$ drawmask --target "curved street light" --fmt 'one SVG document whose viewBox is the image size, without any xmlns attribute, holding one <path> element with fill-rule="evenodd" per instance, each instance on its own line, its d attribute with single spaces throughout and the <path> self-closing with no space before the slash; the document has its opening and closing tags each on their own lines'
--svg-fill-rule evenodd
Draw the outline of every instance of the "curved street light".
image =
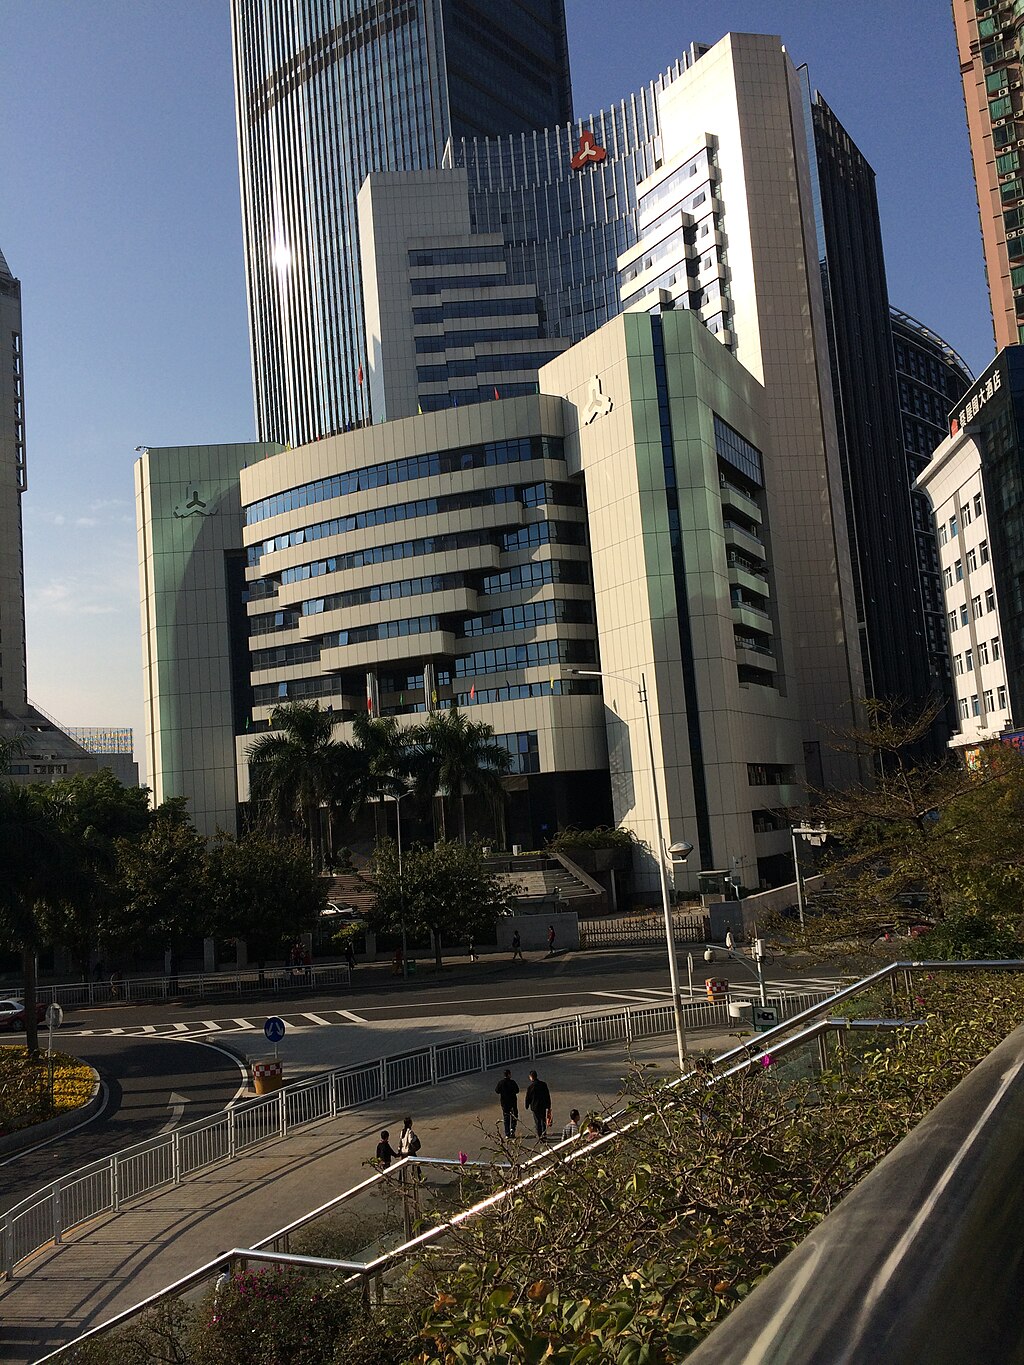
<svg viewBox="0 0 1024 1365">
<path fill-rule="evenodd" d="M 694 846 L 685 840 L 674 843 L 667 848 L 664 843 L 661 808 L 656 777 L 654 745 L 645 675 L 641 673 L 639 683 L 630 676 L 606 671 L 574 669 L 568 670 L 571 676 L 579 677 L 614 678 L 635 687 L 644 710 L 650 770 L 651 788 L 658 842 L 657 855 L 672 998 L 678 1064 L 681 1071 L 687 1070 L 687 1046 L 681 1011 L 680 990 L 665 853 L 675 861 L 685 863 Z"/>
</svg>

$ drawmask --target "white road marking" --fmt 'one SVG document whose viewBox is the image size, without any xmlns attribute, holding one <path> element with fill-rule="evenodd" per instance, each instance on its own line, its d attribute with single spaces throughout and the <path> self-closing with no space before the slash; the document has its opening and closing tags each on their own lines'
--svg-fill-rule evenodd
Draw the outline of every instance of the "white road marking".
<svg viewBox="0 0 1024 1365">
<path fill-rule="evenodd" d="M 248 1019 L 235 1018 L 233 1021 L 240 1029 L 249 1030 L 255 1029 L 259 1026 Z"/>
<path fill-rule="evenodd" d="M 190 1102 L 187 1098 L 174 1091 L 169 1097 L 168 1107 L 171 1112 L 171 1118 L 158 1130 L 156 1135 L 171 1131 L 180 1124 L 186 1105 Z"/>
<path fill-rule="evenodd" d="M 357 1014 L 347 1010 L 339 1010 L 334 1012 L 340 1016 L 345 1018 L 354 1023 L 361 1024 L 367 1023 L 366 1019 Z"/>
<path fill-rule="evenodd" d="M 210 1020 L 206 1020 L 204 1021 L 200 1021 L 202 1027 L 204 1027 L 210 1031 L 221 1031 L 222 1025 L 216 1021 Z"/>
<path fill-rule="evenodd" d="M 308 1020 L 317 1025 L 330 1026 L 331 1022 L 314 1013 L 308 1012 L 298 1017 Z"/>
</svg>

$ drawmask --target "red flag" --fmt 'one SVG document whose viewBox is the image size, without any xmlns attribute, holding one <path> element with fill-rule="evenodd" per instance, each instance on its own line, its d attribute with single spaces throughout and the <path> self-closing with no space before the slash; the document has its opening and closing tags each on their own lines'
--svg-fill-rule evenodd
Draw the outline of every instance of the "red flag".
<svg viewBox="0 0 1024 1365">
<path fill-rule="evenodd" d="M 373 701 L 371 696 L 367 694 L 367 708 L 368 712 L 372 713 L 373 709 Z"/>
<path fill-rule="evenodd" d="M 360 361 L 357 374 L 357 382 L 360 387 L 364 384 L 364 373 L 362 364 Z"/>
<path fill-rule="evenodd" d="M 471 700 L 475 699 L 475 684 L 473 684 L 469 695 Z"/>
<path fill-rule="evenodd" d="M 500 399 L 500 393 L 497 387 L 495 385 L 493 392 L 495 401 Z"/>
</svg>

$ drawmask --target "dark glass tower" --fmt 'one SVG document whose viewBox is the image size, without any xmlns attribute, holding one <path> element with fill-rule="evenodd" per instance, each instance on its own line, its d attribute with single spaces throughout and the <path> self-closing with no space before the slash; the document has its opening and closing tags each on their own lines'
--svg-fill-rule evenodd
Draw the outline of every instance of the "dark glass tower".
<svg viewBox="0 0 1024 1365">
<path fill-rule="evenodd" d="M 847 517 L 853 561 L 858 622 L 866 690 L 869 697 L 917 707 L 936 695 L 938 680 L 931 676 L 893 353 L 889 306 L 874 171 L 817 91 L 806 106 L 813 133 L 815 209 Z"/>
<path fill-rule="evenodd" d="M 423 169 L 440 165 L 448 137 L 520 132 L 570 120 L 571 100 L 563 0 L 508 0 L 500 6 L 471 0 L 232 0 L 232 26 L 243 227 L 258 439 L 299 445 L 368 419 L 363 311 L 355 198 L 370 171 Z"/>
<path fill-rule="evenodd" d="M 916 556 L 930 672 L 952 704 L 953 696 L 947 628 L 931 504 L 927 494 L 913 487 L 914 481 L 927 465 L 935 448 L 948 436 L 947 413 L 973 383 L 972 373 L 957 353 L 935 333 L 910 316 L 892 308 L 891 324 L 906 468 L 910 486 Z M 951 731 L 957 728 L 956 716 L 950 710 L 949 725 Z"/>
</svg>

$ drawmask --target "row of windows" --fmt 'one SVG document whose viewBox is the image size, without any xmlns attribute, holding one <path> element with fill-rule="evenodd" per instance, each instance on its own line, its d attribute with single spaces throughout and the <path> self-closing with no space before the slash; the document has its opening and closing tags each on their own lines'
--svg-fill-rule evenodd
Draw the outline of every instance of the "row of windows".
<svg viewBox="0 0 1024 1365">
<path fill-rule="evenodd" d="M 552 695 L 595 695 L 600 691 L 598 680 L 554 678 L 546 681 L 516 684 L 493 688 L 473 688 L 471 692 L 458 693 L 453 700 L 461 708 L 475 705 L 544 697 Z"/>
<path fill-rule="evenodd" d="M 409 250 L 408 255 L 409 267 L 421 267 L 438 265 L 475 263 L 504 265 L 504 249 L 502 244 L 492 245 L 472 245 L 444 248 Z"/>
<path fill-rule="evenodd" d="M 558 506 L 580 506 L 582 501 L 581 489 L 575 485 L 551 482 L 528 485 L 511 485 L 477 489 L 380 507 L 285 532 L 248 549 L 247 562 L 250 568 L 258 566 L 264 553 L 293 547 L 333 536 L 405 520 L 438 515 L 475 508 L 517 503 L 524 507 L 532 508 L 550 504 Z"/>
<path fill-rule="evenodd" d="M 554 582 L 585 584 L 590 582 L 589 566 L 582 560 L 555 560 L 529 561 L 499 573 L 485 576 L 478 591 L 483 595 L 500 594 L 528 587 L 540 586 Z"/>
<path fill-rule="evenodd" d="M 413 325 L 426 325 L 440 323 L 457 318 L 486 318 L 494 316 L 537 316 L 538 302 L 535 294 L 514 298 L 489 298 L 448 301 L 441 305 L 413 308 Z"/>
<path fill-rule="evenodd" d="M 957 654 L 953 656 L 954 673 L 960 677 L 966 672 L 974 672 L 975 664 L 974 650 L 968 647 L 963 654 Z M 990 647 L 989 642 L 984 640 L 977 643 L 977 663 L 979 667 L 990 663 Z M 991 658 L 993 662 L 1001 660 L 1000 637 L 992 637 L 991 644 Z"/>
<path fill-rule="evenodd" d="M 596 658 L 594 642 L 586 640 L 547 640 L 477 652 L 455 658 L 455 676 L 470 677 L 548 665 L 594 663 Z"/>
<path fill-rule="evenodd" d="M 487 443 L 389 461 L 338 474 L 290 489 L 250 505 L 245 510 L 245 524 L 250 525 L 275 515 L 330 499 L 383 486 L 467 470 L 544 459 L 564 459 L 563 442 L 558 438 L 536 436 Z"/>
<path fill-rule="evenodd" d="M 794 783 L 796 779 L 795 768 L 791 765 L 758 763 L 747 765 L 748 773 L 748 785 L 753 786 L 762 786 Z"/>
<path fill-rule="evenodd" d="M 714 425 L 716 452 L 720 458 L 738 470 L 759 487 L 764 487 L 763 464 L 763 456 L 759 449 L 716 414 L 714 416 Z"/>
<path fill-rule="evenodd" d="M 515 774 L 535 773 L 540 771 L 538 732 L 533 731 L 498 734 L 494 736 L 495 741 L 511 755 L 512 762 L 508 771 Z"/>
<path fill-rule="evenodd" d="M 994 690 L 990 689 L 983 691 L 984 703 L 986 712 L 991 712 L 995 710 L 1006 710 L 1008 704 L 1006 686 L 1000 685 Z M 969 698 L 960 696 L 958 704 L 961 719 L 966 719 L 970 716 L 978 717 L 981 713 L 981 704 L 978 693 Z"/>
<path fill-rule="evenodd" d="M 435 295 L 458 289 L 480 289 L 498 287 L 509 282 L 504 274 L 491 274 L 489 275 L 468 275 L 456 277 L 430 277 L 410 280 L 410 291 L 414 296 Z"/>
<path fill-rule="evenodd" d="M 966 603 L 961 603 L 958 609 L 948 611 L 948 618 L 950 634 L 954 632 L 961 627 L 967 626 L 971 618 L 971 614 Z M 986 589 L 984 595 L 985 611 L 992 612 L 996 610 L 996 603 L 994 589 L 990 587 Z M 974 619 L 978 619 L 984 614 L 982 608 L 982 598 L 980 594 L 972 597 L 971 604 Z"/>
<path fill-rule="evenodd" d="M 284 585 L 357 567 L 433 553 L 439 553 L 494 544 L 503 553 L 528 549 L 551 543 L 582 545 L 586 544 L 586 531 L 583 523 L 544 521 L 532 523 L 508 532 L 489 530 L 471 531 L 421 538 L 378 547 L 372 547 L 281 570 L 279 579 L 256 580 L 248 586 L 253 597 L 273 594 L 259 591 L 262 584 L 273 586 L 278 582 Z"/>
<path fill-rule="evenodd" d="M 422 383 L 443 382 L 452 377 L 469 377 L 482 373 L 496 373 L 537 370 L 561 353 L 561 347 L 553 347 L 539 352 L 512 352 L 499 355 L 478 355 L 474 358 L 449 360 L 443 364 L 417 366 L 417 380 Z"/>
<path fill-rule="evenodd" d="M 948 519 L 948 530 L 945 522 L 938 528 L 939 543 L 944 546 L 950 538 L 955 538 L 959 533 L 959 527 L 971 524 L 972 518 L 972 502 L 965 502 L 960 509 L 959 516 L 955 513 Z M 973 516 L 981 518 L 983 506 L 982 495 L 979 491 L 973 498 Z"/>
<path fill-rule="evenodd" d="M 538 602 L 530 602 L 504 608 L 464 620 L 462 633 L 465 638 L 527 628 L 558 622 L 581 624 L 593 624 L 593 608 L 590 602 L 571 599 L 549 599 Z"/>
<path fill-rule="evenodd" d="M 441 618 L 435 615 L 379 622 L 335 632 L 313 640 L 254 651 L 251 656 L 251 667 L 253 671 L 319 661 L 323 649 L 338 648 L 386 639 L 400 638 L 443 629 Z"/>
<path fill-rule="evenodd" d="M 377 602 L 460 588 L 467 585 L 467 576 L 461 573 L 448 573 L 375 584 L 328 596 L 305 600 L 292 609 L 251 617 L 249 623 L 250 636 L 295 627 L 300 617 Z"/>
<path fill-rule="evenodd" d="M 421 391 L 419 400 L 421 413 L 438 411 L 492 401 L 496 398 L 507 399 L 513 397 L 540 393 L 538 381 L 535 377 L 529 380 L 517 381 L 502 380 L 500 390 L 491 382 L 474 387 L 453 387 L 449 382 L 449 392 L 429 394 Z"/>
<path fill-rule="evenodd" d="M 433 353 L 471 347 L 481 343 L 499 342 L 536 339 L 540 337 L 539 325 L 521 327 L 489 328 L 447 332 L 440 336 L 421 336 L 416 338 L 415 349 L 418 354 Z"/>
</svg>

